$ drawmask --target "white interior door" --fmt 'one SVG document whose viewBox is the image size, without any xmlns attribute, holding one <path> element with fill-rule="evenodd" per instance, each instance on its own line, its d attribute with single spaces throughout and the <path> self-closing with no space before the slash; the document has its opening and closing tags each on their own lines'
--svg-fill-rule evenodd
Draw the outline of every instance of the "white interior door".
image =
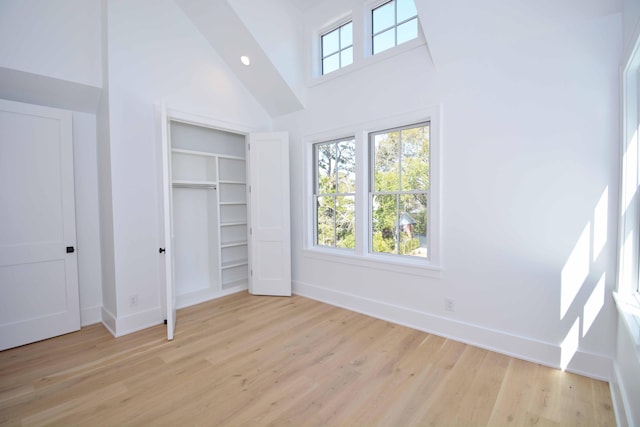
<svg viewBox="0 0 640 427">
<path fill-rule="evenodd" d="M 249 245 L 249 265 L 251 270 L 249 280 L 249 292 L 258 295 L 291 296 L 291 277 L 289 167 L 289 154 L 288 135 L 285 131 L 279 133 L 258 133 L 249 135 L 249 165 L 248 169 L 249 181 L 249 224 L 250 228 Z"/>
<path fill-rule="evenodd" d="M 161 160 L 162 178 L 161 182 L 162 188 L 162 207 L 163 217 L 161 233 L 163 242 L 163 246 L 158 249 L 161 257 L 162 273 L 165 283 L 167 336 L 168 340 L 173 340 L 176 324 L 176 299 L 173 250 L 174 244 L 172 196 L 171 175 L 171 146 L 168 115 L 165 107 L 157 107 L 156 113 L 158 124 L 161 148 Z"/>
<path fill-rule="evenodd" d="M 49 108 L 0 100 L 0 350 L 17 346 L 78 330 L 80 323 L 74 204 L 72 123 L 71 112 Z"/>
</svg>

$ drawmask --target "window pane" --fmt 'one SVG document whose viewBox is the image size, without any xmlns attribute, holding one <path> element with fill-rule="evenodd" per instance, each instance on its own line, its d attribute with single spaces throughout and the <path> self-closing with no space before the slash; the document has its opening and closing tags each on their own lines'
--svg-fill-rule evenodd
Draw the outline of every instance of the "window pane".
<svg viewBox="0 0 640 427">
<path fill-rule="evenodd" d="M 341 67 L 344 67 L 353 63 L 353 48 L 351 47 L 347 49 L 346 49 L 341 52 Z"/>
<path fill-rule="evenodd" d="M 334 197 L 318 197 L 316 206 L 317 212 L 317 245 L 322 246 L 334 246 L 335 242 L 335 229 L 334 224 L 335 201 Z"/>
<path fill-rule="evenodd" d="M 400 211 L 397 224 L 398 230 L 398 253 L 401 254 L 427 258 L 426 231 L 427 220 L 426 197 L 426 193 L 423 194 L 418 194 L 404 195 L 400 196 Z"/>
<path fill-rule="evenodd" d="M 352 31 L 352 23 L 350 22 L 340 27 L 340 48 L 343 49 L 353 44 Z"/>
<path fill-rule="evenodd" d="M 409 21 L 397 27 L 397 45 L 408 41 L 417 38 L 418 34 L 418 25 L 417 18 Z"/>
<path fill-rule="evenodd" d="M 374 140 L 374 192 L 391 191 L 396 191 L 400 190 L 399 162 L 399 131 L 375 135 Z"/>
<path fill-rule="evenodd" d="M 373 54 L 376 54 L 391 48 L 395 46 L 395 30 L 394 28 L 377 35 L 373 37 Z"/>
<path fill-rule="evenodd" d="M 397 207 L 398 195 L 374 195 L 372 202 L 372 251 L 382 253 L 396 253 L 397 246 L 396 241 L 397 234 L 395 225 L 398 219 L 398 211 Z"/>
<path fill-rule="evenodd" d="M 337 52 L 339 49 L 339 29 L 336 29 L 322 36 L 322 58 L 326 57 L 331 54 Z"/>
<path fill-rule="evenodd" d="M 391 27 L 395 25 L 396 23 L 395 19 L 394 2 L 392 1 L 381 6 L 373 10 L 372 12 L 373 34 L 377 33 L 383 30 Z"/>
<path fill-rule="evenodd" d="M 334 193 L 336 188 L 335 177 L 335 144 L 321 144 L 316 145 L 317 179 L 316 186 L 317 184 L 317 194 L 323 194 Z"/>
<path fill-rule="evenodd" d="M 353 249 L 355 248 L 355 196 L 345 196 L 343 197 L 336 197 L 336 246 L 339 247 Z"/>
<path fill-rule="evenodd" d="M 336 162 L 338 171 L 338 193 L 355 193 L 355 140 L 349 140 L 347 141 L 341 141 L 336 144 L 337 148 Z"/>
<path fill-rule="evenodd" d="M 324 59 L 323 60 L 323 68 L 322 72 L 323 74 L 327 74 L 336 70 L 340 68 L 339 59 L 339 53 L 337 53 Z"/>
<path fill-rule="evenodd" d="M 415 6 L 414 0 L 397 0 L 397 22 L 401 22 L 406 20 L 417 15 L 417 12 Z"/>
<path fill-rule="evenodd" d="M 407 191 L 418 190 L 427 191 L 429 187 L 429 127 L 425 126 L 409 129 L 405 129 L 401 131 L 402 161 L 402 190 Z"/>
</svg>

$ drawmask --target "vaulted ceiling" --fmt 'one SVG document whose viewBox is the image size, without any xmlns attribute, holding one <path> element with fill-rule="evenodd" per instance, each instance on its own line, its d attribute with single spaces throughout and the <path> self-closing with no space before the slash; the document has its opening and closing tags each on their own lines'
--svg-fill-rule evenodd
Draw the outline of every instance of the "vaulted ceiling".
<svg viewBox="0 0 640 427">
<path fill-rule="evenodd" d="M 307 90 L 306 63 L 307 40 L 304 25 L 304 16 L 314 8 L 338 0 L 272 0 L 266 1 L 244 0 L 174 0 L 258 101 L 273 118 L 304 108 Z M 620 12 L 623 0 L 524 0 L 515 2 L 510 0 L 415 0 L 420 22 L 432 60 L 437 67 L 455 61 L 485 55 L 538 33 L 561 29 L 574 22 Z M 251 66 L 245 66 L 239 61 L 242 54 L 251 57 Z M 366 0 L 348 0 L 354 2 Z"/>
</svg>

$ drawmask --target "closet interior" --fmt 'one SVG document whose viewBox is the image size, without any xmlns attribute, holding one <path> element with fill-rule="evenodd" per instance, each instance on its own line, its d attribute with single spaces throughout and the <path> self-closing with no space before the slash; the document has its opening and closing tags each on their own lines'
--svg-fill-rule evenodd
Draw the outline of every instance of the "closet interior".
<svg viewBox="0 0 640 427">
<path fill-rule="evenodd" d="M 171 157 L 172 207 L 174 276 L 177 308 L 185 307 L 248 288 L 247 196 L 245 150 L 245 136 L 214 129 L 171 120 L 170 125 Z"/>
</svg>

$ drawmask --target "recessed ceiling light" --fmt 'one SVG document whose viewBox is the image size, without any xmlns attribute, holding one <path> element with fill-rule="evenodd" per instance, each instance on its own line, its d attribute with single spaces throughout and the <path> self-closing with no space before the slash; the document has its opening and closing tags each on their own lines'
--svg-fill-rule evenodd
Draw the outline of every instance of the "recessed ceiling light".
<svg viewBox="0 0 640 427">
<path fill-rule="evenodd" d="M 246 66 L 249 66 L 250 64 L 250 58 L 247 56 L 244 55 L 240 57 L 241 62 Z"/>
</svg>

